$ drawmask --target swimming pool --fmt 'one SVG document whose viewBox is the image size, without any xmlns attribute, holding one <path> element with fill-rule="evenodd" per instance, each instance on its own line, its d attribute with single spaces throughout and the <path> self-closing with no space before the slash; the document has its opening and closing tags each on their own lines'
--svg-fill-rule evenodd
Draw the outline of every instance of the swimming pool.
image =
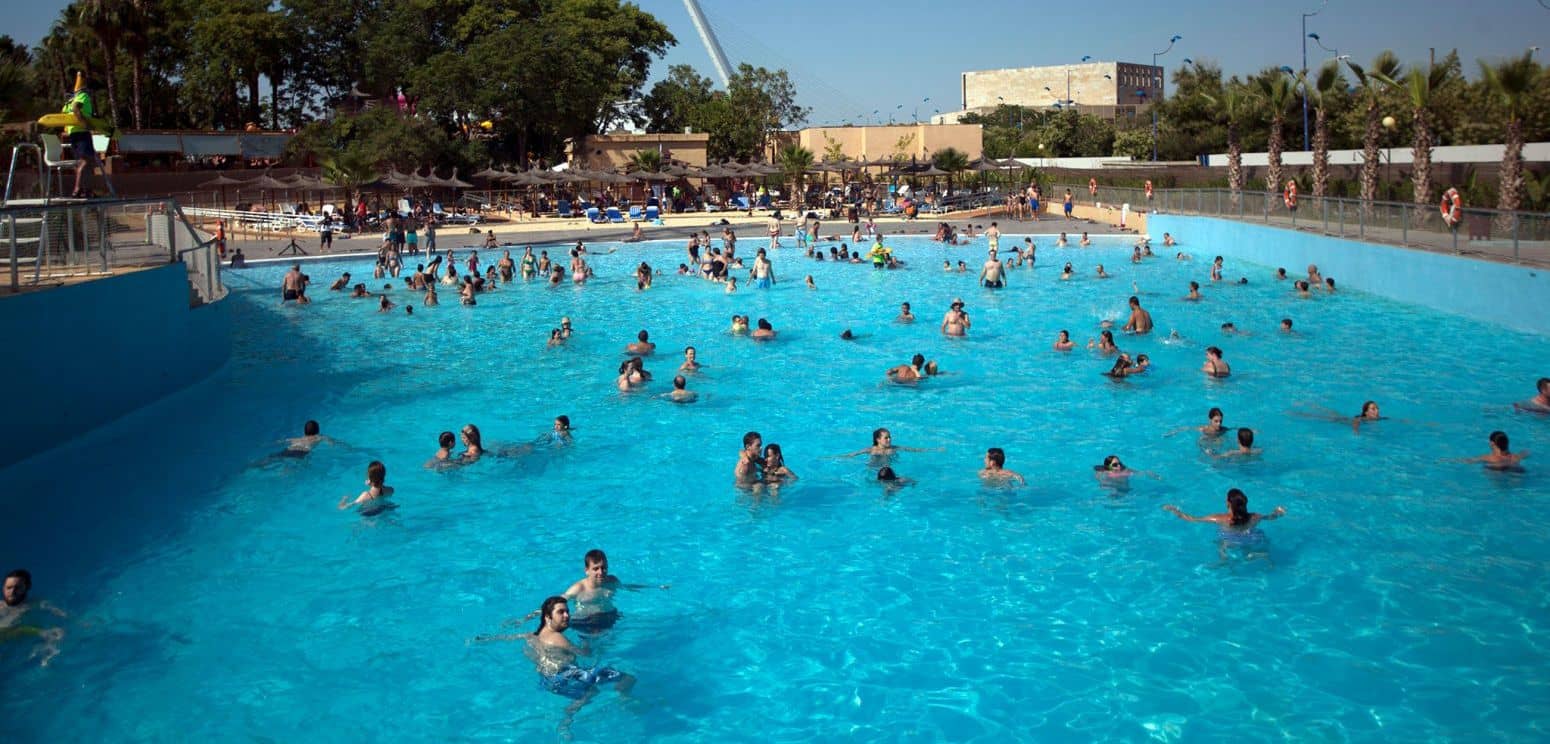
<svg viewBox="0 0 1550 744">
<path fill-rule="evenodd" d="M 514 284 L 463 308 L 445 291 L 441 307 L 386 314 L 325 288 L 342 270 L 369 277 L 367 261 L 311 262 L 313 306 L 278 306 L 279 265 L 226 274 L 237 337 L 231 365 L 214 379 L 0 475 L 13 519 L 3 522 L 4 558 L 34 570 L 36 594 L 70 610 L 61 655 L 41 669 L 25 644 L 0 645 L 9 682 L 0 709 L 15 740 L 384 740 L 553 738 L 570 702 L 543 690 L 517 642 L 476 642 L 581 577 L 583 552 L 602 547 L 623 581 L 672 587 L 621 594 L 622 622 L 596 643 L 599 659 L 640 679 L 627 700 L 607 690 L 567 726 L 577 740 L 1017 739 L 1528 739 L 1546 736 L 1546 482 L 1533 457 L 1524 475 L 1436 461 L 1484 453 L 1487 432 L 1506 429 L 1517 450 L 1546 450 L 1550 421 L 1510 412 L 1544 372 L 1550 341 L 1351 292 L 1300 301 L 1263 266 L 1228 263 L 1229 285 L 1205 281 L 1211 250 L 1184 237 L 1194 262 L 1159 257 L 1134 267 L 1120 238 L 1089 249 L 1041 247 L 1036 269 L 1014 269 L 1007 289 L 988 292 L 941 261 L 982 262 L 985 242 L 958 248 L 899 238 L 902 272 L 775 254 L 776 288 L 736 292 L 670 272 L 684 258 L 680 244 L 593 245 L 598 278 L 583 288 Z M 1274 563 L 1218 560 L 1213 527 L 1183 523 L 1159 510 L 1167 502 L 1193 513 L 1219 512 L 1227 487 L 1243 488 L 1256 512 L 1285 504 L 1288 517 L 1265 526 Z M 1154 359 L 1154 371 L 1118 384 L 1103 376 L 1111 357 L 1049 349 L 1059 328 L 1084 344 L 1104 318 L 1121 323 L 1133 281 L 1160 332 L 1119 344 Z M 559 413 L 572 418 L 576 442 L 441 473 L 423 468 L 439 432 L 478 423 L 488 446 L 533 442 Z M 746 430 L 780 445 L 799 479 L 773 499 L 736 490 L 730 475 Z M 1181 426 L 1202 424 L 1208 407 L 1223 407 L 1228 427 L 1253 426 L 1265 454 L 1255 462 L 1215 462 Z M 881 425 L 902 445 L 933 450 L 901 455 L 895 468 L 918 484 L 890 494 L 879 489 L 863 459 L 831 457 L 863 448 Z M 374 458 L 386 463 L 398 510 L 373 519 L 334 509 Z M 646 391 L 623 396 L 613 387 L 622 349 L 644 327 L 659 346 Z M 311 417 L 340 442 L 302 460 L 262 461 Z M 1287 416 L 1293 407 L 1324 405 L 1350 415 L 1371 398 L 1393 419 L 1369 428 Z M 1123 494 L 1098 487 L 1090 468 L 1110 452 L 1153 474 Z M 660 400 L 687 343 L 708 367 L 689 383 L 703 398 L 691 406 Z M 920 351 L 946 372 L 915 388 L 883 384 L 883 372 Z M 975 475 L 993 445 L 1030 481 L 1023 489 L 986 488 Z M 963 297 L 974 324 L 967 339 L 943 339 L 936 327 L 953 297 Z M 727 333 L 733 313 L 769 318 L 781 336 L 768 344 Z M 1202 348 L 1223 347 L 1233 378 L 1203 379 Z M 668 273 L 639 293 L 628 273 L 643 258 Z M 557 350 L 543 344 L 561 316 L 573 318 L 577 336 Z M 893 323 L 900 301 L 912 302 L 918 322 Z M 1202 283 L 1203 302 L 1181 303 L 1190 278 Z M 1294 318 L 1298 336 L 1277 333 L 1280 318 Z M 1254 335 L 1223 337 L 1226 320 Z M 1056 279 L 1068 259 L 1078 278 Z M 1092 277 L 1098 261 L 1116 278 Z"/>
</svg>

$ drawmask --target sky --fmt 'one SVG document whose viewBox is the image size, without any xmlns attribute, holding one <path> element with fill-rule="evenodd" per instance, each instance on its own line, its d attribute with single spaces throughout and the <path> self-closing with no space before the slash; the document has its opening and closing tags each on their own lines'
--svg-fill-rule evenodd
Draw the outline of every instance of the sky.
<svg viewBox="0 0 1550 744">
<path fill-rule="evenodd" d="M 905 121 L 961 108 L 959 75 L 962 71 L 1073 63 L 1088 54 L 1096 60 L 1146 63 L 1176 34 L 1184 37 L 1158 63 L 1172 71 L 1186 58 L 1218 64 L 1229 74 L 1249 74 L 1268 66 L 1301 67 L 1302 14 L 1320 10 L 1318 0 L 1291 3 L 1232 0 L 1114 0 L 1103 2 L 980 0 L 959 3 L 932 0 L 796 0 L 764 4 L 742 0 L 700 0 L 733 67 L 742 62 L 790 72 L 801 104 L 813 108 L 808 124 L 858 122 L 879 111 L 877 119 Z M 1469 78 L 1478 76 L 1475 59 L 1500 60 L 1536 45 L 1550 48 L 1550 0 L 1474 0 L 1464 4 L 1427 0 L 1330 0 L 1306 25 L 1324 44 L 1365 63 L 1383 49 L 1393 49 L 1405 62 L 1424 62 L 1432 46 L 1440 56 L 1457 47 Z M 679 41 L 653 68 L 654 80 L 671 64 L 689 64 L 721 85 L 681 0 L 636 0 L 637 4 L 664 22 Z M 7 0 L 6 22 L 0 32 L 36 45 L 68 0 Z M 1309 68 L 1333 56 L 1308 39 Z"/>
</svg>

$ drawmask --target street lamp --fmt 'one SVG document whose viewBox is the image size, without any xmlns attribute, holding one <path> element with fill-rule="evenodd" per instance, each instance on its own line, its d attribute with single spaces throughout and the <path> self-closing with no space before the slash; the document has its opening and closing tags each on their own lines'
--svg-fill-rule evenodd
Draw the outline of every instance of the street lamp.
<svg viewBox="0 0 1550 744">
<path fill-rule="evenodd" d="M 919 106 L 915 106 L 917 107 L 912 111 L 912 121 L 918 122 L 918 114 Z M 922 99 L 921 104 L 924 104 L 930 101 L 930 97 L 926 97 Z"/>
<path fill-rule="evenodd" d="M 1319 8 L 1313 12 L 1301 14 L 1302 21 L 1302 69 L 1307 70 L 1306 41 L 1309 37 L 1306 27 L 1307 18 L 1317 15 L 1327 6 L 1328 0 L 1323 0 Z M 1309 124 L 1307 98 L 1306 92 L 1304 92 L 1302 104 L 1303 112 L 1303 142 L 1305 151 L 1310 150 L 1309 133 Z"/>
<path fill-rule="evenodd" d="M 1157 162 L 1157 113 L 1154 105 L 1152 108 L 1152 126 L 1153 162 Z M 1173 35 L 1170 40 L 1167 47 L 1163 50 L 1153 53 L 1152 58 L 1152 66 L 1155 70 L 1157 66 L 1157 58 L 1166 54 L 1171 50 L 1176 42 L 1183 37 L 1179 35 Z M 1156 80 L 1159 95 L 1163 92 L 1163 79 Z M 1142 98 L 1145 99 L 1145 95 L 1141 95 Z"/>
<path fill-rule="evenodd" d="M 1307 38 L 1313 39 L 1320 48 L 1331 53 L 1337 57 L 1339 56 L 1339 50 L 1336 48 L 1332 48 L 1327 46 L 1322 43 L 1320 35 L 1317 33 L 1308 33 Z"/>
</svg>

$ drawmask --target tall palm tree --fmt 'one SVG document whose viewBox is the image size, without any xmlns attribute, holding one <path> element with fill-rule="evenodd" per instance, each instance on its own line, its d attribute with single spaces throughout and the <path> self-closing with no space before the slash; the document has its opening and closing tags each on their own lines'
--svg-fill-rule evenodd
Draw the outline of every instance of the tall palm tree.
<svg viewBox="0 0 1550 744">
<path fill-rule="evenodd" d="M 79 0 L 76 5 L 79 22 L 95 36 L 103 53 L 105 69 L 105 82 L 111 119 L 117 124 L 119 116 L 117 92 L 117 56 L 120 49 L 129 12 L 129 3 L 125 0 Z"/>
<path fill-rule="evenodd" d="M 1239 122 L 1249 107 L 1251 93 L 1235 78 L 1225 84 L 1220 97 L 1205 94 L 1201 94 L 1220 113 L 1220 117 L 1226 127 L 1228 173 L 1229 187 L 1234 205 L 1238 201 L 1243 185 L 1242 152 L 1239 137 Z"/>
<path fill-rule="evenodd" d="M 1513 211 L 1520 209 L 1524 183 L 1523 173 L 1524 165 L 1522 153 L 1524 142 L 1522 115 L 1539 76 L 1539 66 L 1532 61 L 1532 52 L 1528 52 L 1520 57 L 1512 58 L 1495 65 L 1480 61 L 1482 80 L 1506 110 L 1507 118 L 1504 140 L 1505 147 L 1499 175 L 1498 210 Z"/>
<path fill-rule="evenodd" d="M 794 144 L 785 147 L 779 153 L 778 161 L 786 178 L 790 179 L 794 187 L 792 202 L 799 209 L 805 205 L 805 196 L 804 179 L 806 171 L 813 165 L 814 155 L 811 151 Z"/>
<path fill-rule="evenodd" d="M 1282 173 L 1283 128 L 1286 113 L 1295 95 L 1295 88 L 1292 78 L 1282 71 L 1265 72 L 1255 79 L 1256 93 L 1269 109 L 1271 120 L 1268 147 L 1267 192 L 1274 192 L 1281 185 Z"/>
<path fill-rule="evenodd" d="M 1413 67 L 1401 78 L 1384 76 L 1379 79 L 1386 84 L 1402 91 L 1412 108 L 1412 117 L 1414 136 L 1412 151 L 1413 167 L 1412 174 L 1414 203 L 1418 205 L 1429 204 L 1431 199 L 1431 153 L 1434 143 L 1431 106 L 1437 92 L 1447 80 L 1451 71 L 1449 67 L 1430 64 L 1425 68 Z"/>
<path fill-rule="evenodd" d="M 1347 60 L 1347 65 L 1357 80 L 1365 106 L 1363 142 L 1363 160 L 1360 176 L 1360 199 L 1368 205 L 1376 198 L 1378 176 L 1380 164 L 1381 116 L 1382 94 L 1387 85 L 1383 81 L 1401 77 L 1404 68 L 1391 50 L 1384 50 L 1375 57 L 1369 69 Z"/>
<path fill-rule="evenodd" d="M 1344 85 L 1339 72 L 1338 62 L 1330 61 L 1321 67 L 1311 82 L 1303 74 L 1301 82 L 1304 91 L 1315 108 L 1315 127 L 1313 139 L 1313 169 L 1312 195 L 1316 198 L 1326 197 L 1329 172 L 1329 136 L 1327 115 L 1332 96 Z"/>
<path fill-rule="evenodd" d="M 660 170 L 663 162 L 662 154 L 659 150 L 651 149 L 643 149 L 630 154 L 625 162 L 628 170 L 651 172 Z"/>
</svg>

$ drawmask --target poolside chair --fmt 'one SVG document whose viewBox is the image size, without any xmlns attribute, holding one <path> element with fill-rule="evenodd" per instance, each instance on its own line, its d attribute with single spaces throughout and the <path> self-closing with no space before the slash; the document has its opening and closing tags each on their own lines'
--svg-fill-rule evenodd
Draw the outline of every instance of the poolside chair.
<svg viewBox="0 0 1550 744">
<path fill-rule="evenodd" d="M 624 223 L 625 219 L 618 209 L 619 208 L 611 206 L 606 209 L 607 221 L 611 223 Z"/>
<path fill-rule="evenodd" d="M 644 215 L 644 219 L 651 222 L 657 222 L 660 218 L 660 211 L 658 207 L 654 205 L 648 205 L 645 210 Z"/>
<path fill-rule="evenodd" d="M 594 206 L 592 207 L 587 207 L 585 211 L 585 216 L 589 222 L 596 223 L 605 222 L 607 219 L 602 217 L 598 208 Z"/>
<path fill-rule="evenodd" d="M 643 219 L 644 215 L 640 206 L 636 205 L 631 205 L 628 209 L 629 220 L 638 221 Z"/>
<path fill-rule="evenodd" d="M 731 203 L 736 209 L 747 210 L 751 208 L 748 196 L 739 194 L 731 198 Z"/>
<path fill-rule="evenodd" d="M 557 203 L 558 216 L 562 218 L 569 218 L 574 217 L 571 202 L 568 200 L 560 199 Z"/>
</svg>

